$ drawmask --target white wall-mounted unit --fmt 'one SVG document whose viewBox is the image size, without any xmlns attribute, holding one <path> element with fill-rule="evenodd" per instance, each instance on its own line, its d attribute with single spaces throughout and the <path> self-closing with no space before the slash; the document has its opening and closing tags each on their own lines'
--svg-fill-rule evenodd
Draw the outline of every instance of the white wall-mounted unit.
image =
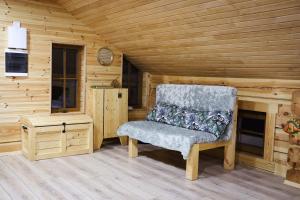
<svg viewBox="0 0 300 200">
<path fill-rule="evenodd" d="M 21 28 L 20 26 L 20 22 L 18 21 L 14 21 L 12 25 L 8 27 L 8 48 L 19 49 L 27 49 L 27 29 L 25 28 Z"/>
<path fill-rule="evenodd" d="M 28 74 L 28 54 L 27 50 L 20 50 L 10 49 L 6 49 L 5 52 L 5 76 L 27 76 Z"/>
</svg>

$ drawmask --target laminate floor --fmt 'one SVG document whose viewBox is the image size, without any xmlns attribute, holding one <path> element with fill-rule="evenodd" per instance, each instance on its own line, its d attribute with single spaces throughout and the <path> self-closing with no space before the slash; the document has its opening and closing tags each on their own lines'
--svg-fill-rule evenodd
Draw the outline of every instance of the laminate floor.
<svg viewBox="0 0 300 200">
<path fill-rule="evenodd" d="M 295 200 L 300 200 L 300 190 L 283 184 L 283 179 L 277 176 L 245 167 L 237 166 L 235 170 L 230 172 L 224 172 L 221 160 L 214 159 L 200 154 L 200 176 L 199 180 L 192 182 L 185 179 L 185 162 L 181 157 L 180 153 L 161 149 L 150 145 L 139 145 L 141 151 L 138 158 L 133 159 L 127 158 L 127 147 L 113 144 L 111 145 L 105 145 L 100 151 L 90 154 L 66 157 L 37 161 L 29 161 L 22 156 L 20 152 L 0 156 L 0 200 L 13 199 L 27 199 L 31 200 L 60 199 L 102 199 L 107 200 L 112 199 L 116 200 L 123 199 L 129 200 L 140 199 L 186 200 L 193 199 L 201 200 L 218 199 L 223 200 L 232 199 L 254 200 L 259 199 L 266 200 L 270 199 Z"/>
</svg>

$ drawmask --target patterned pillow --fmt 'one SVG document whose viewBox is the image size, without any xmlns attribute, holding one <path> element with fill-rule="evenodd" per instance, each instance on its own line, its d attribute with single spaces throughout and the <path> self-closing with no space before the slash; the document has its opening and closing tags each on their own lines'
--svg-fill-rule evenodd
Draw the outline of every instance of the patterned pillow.
<svg viewBox="0 0 300 200">
<path fill-rule="evenodd" d="M 184 107 L 182 108 L 177 106 L 164 103 L 157 103 L 152 110 L 148 115 L 146 120 L 159 122 L 184 128 L 201 131 L 208 132 L 213 134 L 219 138 L 225 131 L 228 125 L 232 119 L 232 111 L 199 111 L 191 109 Z"/>
<path fill-rule="evenodd" d="M 171 105 L 163 103 L 157 103 L 159 104 L 155 105 L 151 112 L 150 111 L 148 115 L 146 120 L 159 122 L 182 127 L 180 123 L 181 123 L 184 121 L 184 117 L 182 112 L 181 111 L 178 106 L 174 105 Z"/>
</svg>

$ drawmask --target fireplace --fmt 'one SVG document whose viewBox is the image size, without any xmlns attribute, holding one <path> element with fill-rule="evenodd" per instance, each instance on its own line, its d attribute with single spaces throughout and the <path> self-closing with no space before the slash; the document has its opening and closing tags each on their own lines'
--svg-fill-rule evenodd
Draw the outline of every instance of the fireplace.
<svg viewBox="0 0 300 200">
<path fill-rule="evenodd" d="M 257 155 L 258 156 L 263 157 L 264 155 L 264 145 L 265 131 L 266 113 L 264 112 L 260 112 L 244 110 L 240 109 L 238 113 L 237 135 L 237 150 L 240 152 L 244 152 Z"/>
</svg>

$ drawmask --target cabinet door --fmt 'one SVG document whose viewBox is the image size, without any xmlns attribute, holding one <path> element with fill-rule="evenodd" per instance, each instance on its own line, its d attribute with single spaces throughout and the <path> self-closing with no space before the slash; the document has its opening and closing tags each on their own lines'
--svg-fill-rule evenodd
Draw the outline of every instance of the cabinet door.
<svg viewBox="0 0 300 200">
<path fill-rule="evenodd" d="M 66 153 L 72 153 L 70 152 L 79 153 L 83 153 L 90 152 L 91 149 L 92 151 L 92 144 L 93 140 L 92 135 L 93 137 L 92 131 L 93 125 L 88 123 L 89 124 L 67 124 L 65 128 L 66 146 Z"/>
<path fill-rule="evenodd" d="M 54 157 L 60 154 L 64 153 L 65 150 L 64 137 L 62 133 L 61 135 L 63 127 L 61 126 L 48 126 L 46 127 L 36 127 L 36 134 L 35 141 L 31 142 L 36 144 L 34 155 L 35 154 L 37 158 L 38 159 L 42 159 L 52 157 Z"/>
<path fill-rule="evenodd" d="M 99 149 L 102 143 L 104 135 L 103 123 L 104 111 L 104 89 L 94 89 L 93 92 L 92 103 L 93 101 L 92 108 L 92 115 L 94 122 L 94 137 L 93 135 L 94 143 L 94 149 Z"/>
<path fill-rule="evenodd" d="M 104 138 L 110 138 L 115 137 L 117 136 L 116 132 L 119 126 L 123 123 L 128 121 L 128 96 L 127 89 L 106 89 L 105 91 L 104 106 Z"/>
</svg>

